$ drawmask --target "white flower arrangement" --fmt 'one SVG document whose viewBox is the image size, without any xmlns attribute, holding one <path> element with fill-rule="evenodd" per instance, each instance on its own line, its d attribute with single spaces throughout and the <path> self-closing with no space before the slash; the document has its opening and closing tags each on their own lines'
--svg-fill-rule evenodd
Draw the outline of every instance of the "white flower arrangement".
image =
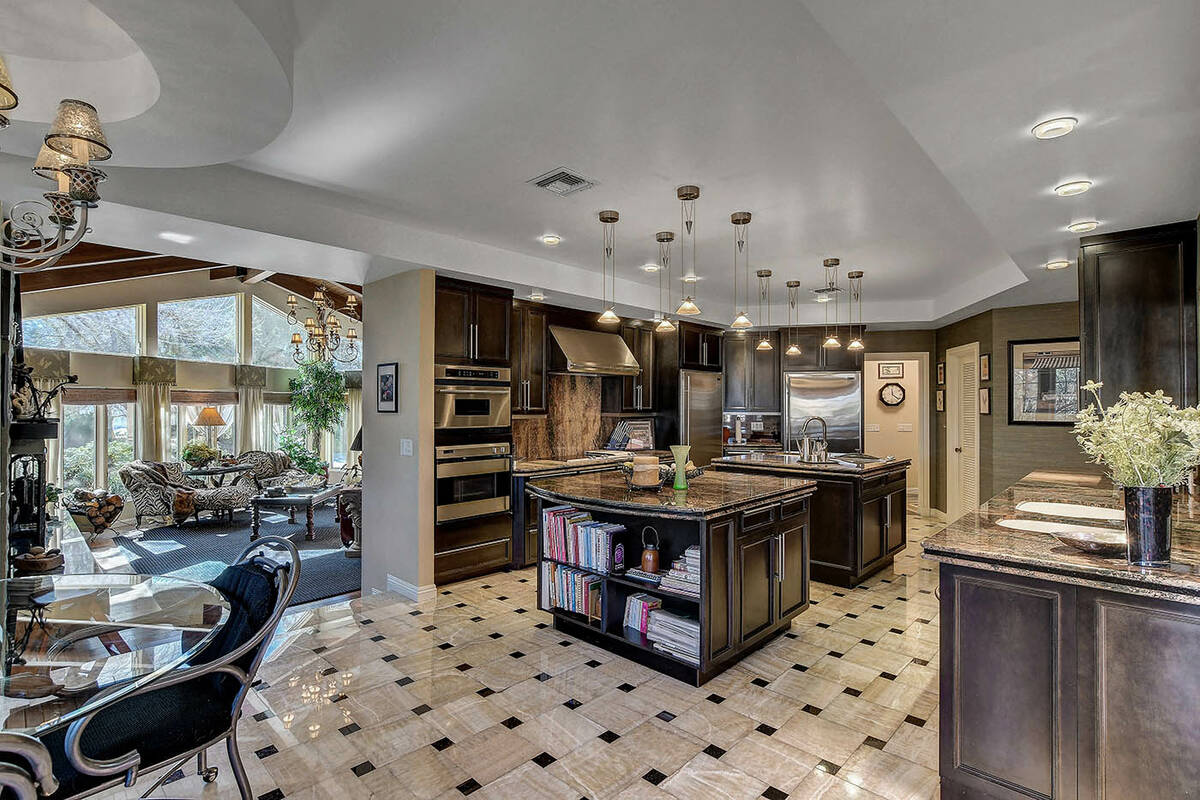
<svg viewBox="0 0 1200 800">
<path fill-rule="evenodd" d="M 1073 431 L 1082 449 L 1092 462 L 1104 465 L 1114 483 L 1126 487 L 1173 487 L 1187 481 L 1190 471 L 1200 463 L 1200 408 L 1187 407 L 1180 409 L 1172 404 L 1172 398 L 1158 390 L 1153 393 L 1122 392 L 1117 403 L 1105 408 L 1100 399 L 1101 383 L 1089 381 L 1081 388 L 1094 396 L 1096 402 L 1078 413 Z"/>
</svg>

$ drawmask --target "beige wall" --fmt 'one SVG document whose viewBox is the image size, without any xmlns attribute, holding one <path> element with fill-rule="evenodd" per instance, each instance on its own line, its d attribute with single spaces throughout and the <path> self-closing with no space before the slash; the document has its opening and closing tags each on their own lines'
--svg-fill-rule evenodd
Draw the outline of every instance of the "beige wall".
<svg viewBox="0 0 1200 800">
<path fill-rule="evenodd" d="M 374 335 L 365 342 L 363 393 L 363 537 L 362 591 L 398 591 L 415 600 L 433 597 L 434 471 L 433 440 L 433 320 L 435 273 L 430 270 L 412 270 L 367 284 L 363 289 Z M 376 365 L 387 362 L 398 362 L 398 413 L 376 412 Z M 412 442 L 412 455 L 401 455 L 403 441 Z"/>
<path fill-rule="evenodd" d="M 922 477 L 921 439 L 925 433 L 922 429 L 920 416 L 921 406 L 924 400 L 917 360 L 894 360 L 881 356 L 879 361 L 869 360 L 864 363 L 864 451 L 873 455 L 894 456 L 899 459 L 911 459 L 912 465 L 908 475 L 909 489 L 920 489 Z M 880 400 L 880 390 L 886 383 L 898 383 L 905 389 L 905 401 L 898 407 L 888 407 Z M 898 379 L 877 377 L 879 363 L 898 363 L 903 365 L 905 377 Z M 872 426 L 878 426 L 878 431 L 872 430 Z M 908 430 L 899 430 L 906 425 Z"/>
</svg>

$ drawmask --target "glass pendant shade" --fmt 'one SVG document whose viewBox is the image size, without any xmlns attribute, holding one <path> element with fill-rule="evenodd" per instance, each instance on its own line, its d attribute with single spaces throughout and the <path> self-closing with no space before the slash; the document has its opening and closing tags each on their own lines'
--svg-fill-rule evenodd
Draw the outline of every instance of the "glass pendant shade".
<svg viewBox="0 0 1200 800">
<path fill-rule="evenodd" d="M 828 348 L 840 348 L 841 346 L 840 340 L 838 339 L 836 335 L 829 335 L 823 343 L 823 347 Z"/>
<path fill-rule="evenodd" d="M 730 327 L 738 330 L 753 327 L 753 323 L 743 310 L 737 314 Z"/>
<path fill-rule="evenodd" d="M 756 346 L 756 350 L 761 351 L 768 351 L 773 350 L 773 346 L 769 340 L 765 335 L 758 343 Z"/>
<path fill-rule="evenodd" d="M 621 322 L 619 317 L 615 312 L 612 306 L 606 308 L 598 318 L 598 322 L 605 324 L 615 324 Z"/>
<path fill-rule="evenodd" d="M 701 311 L 691 296 L 684 298 L 677 309 L 675 314 L 682 315 L 697 315 L 701 313 Z"/>
<path fill-rule="evenodd" d="M 18 105 L 18 98 L 12 87 L 12 81 L 6 64 L 2 56 L 0 56 L 0 111 L 4 111 L 12 109 Z"/>
<path fill-rule="evenodd" d="M 674 331 L 675 327 L 671 321 L 664 317 L 658 323 L 655 329 L 658 332 L 664 333 Z"/>
<path fill-rule="evenodd" d="M 65 99 L 60 102 L 57 114 L 45 139 L 45 143 L 52 149 L 65 155 L 72 155 L 76 153 L 74 145 L 79 142 L 85 145 L 88 161 L 101 161 L 109 159 L 112 155 L 99 121 L 98 114 L 94 106 L 79 100 Z"/>
<path fill-rule="evenodd" d="M 787 356 L 798 356 L 802 354 L 800 347 L 797 344 L 793 343 L 788 346 L 785 352 Z"/>
<path fill-rule="evenodd" d="M 865 346 L 861 339 L 862 338 L 855 337 L 848 343 L 847 348 L 849 350 L 856 351 L 863 350 Z"/>
</svg>

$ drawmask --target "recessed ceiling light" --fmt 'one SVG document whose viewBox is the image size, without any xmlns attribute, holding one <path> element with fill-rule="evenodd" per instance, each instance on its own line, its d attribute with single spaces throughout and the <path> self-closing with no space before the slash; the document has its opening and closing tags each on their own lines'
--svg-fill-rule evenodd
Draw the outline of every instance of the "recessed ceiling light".
<svg viewBox="0 0 1200 800">
<path fill-rule="evenodd" d="M 195 236 L 187 234 L 169 231 L 165 231 L 158 234 L 158 238 L 168 241 L 181 244 L 186 244 L 195 240 Z"/>
<path fill-rule="evenodd" d="M 1097 228 L 1100 222 L 1093 220 L 1087 220 L 1072 223 L 1067 226 L 1067 230 L 1074 233 L 1084 233 L 1089 232 Z"/>
<path fill-rule="evenodd" d="M 815 301 L 819 303 L 825 303 L 829 302 L 831 298 L 828 296 L 823 294 L 815 297 Z"/>
<path fill-rule="evenodd" d="M 658 263 L 650 262 L 643 265 L 642 269 L 647 272 L 652 273 L 659 271 L 660 267 Z"/>
<path fill-rule="evenodd" d="M 1088 191 L 1093 186 L 1092 181 L 1088 180 L 1073 181 L 1059 185 L 1054 190 L 1057 195 L 1066 197 L 1078 195 Z"/>
<path fill-rule="evenodd" d="M 1071 117 L 1062 117 L 1048 120 L 1039 123 L 1032 128 L 1032 134 L 1038 139 L 1046 140 L 1064 136 L 1072 132 L 1078 123 L 1078 119 Z"/>
<path fill-rule="evenodd" d="M 529 299 L 533 301 L 540 302 L 545 300 L 545 295 L 542 290 L 538 289 L 533 289 L 529 295 Z"/>
<path fill-rule="evenodd" d="M 1071 265 L 1070 261 L 1063 259 L 1049 261 L 1044 265 L 1045 269 L 1053 271 L 1067 268 Z"/>
<path fill-rule="evenodd" d="M 686 283 L 694 283 L 698 281 L 699 277 L 693 274 L 694 275 L 683 275 L 681 280 Z"/>
<path fill-rule="evenodd" d="M 559 235 L 547 233 L 540 237 L 541 242 L 545 245 L 551 247 L 557 246 L 562 240 Z"/>
</svg>

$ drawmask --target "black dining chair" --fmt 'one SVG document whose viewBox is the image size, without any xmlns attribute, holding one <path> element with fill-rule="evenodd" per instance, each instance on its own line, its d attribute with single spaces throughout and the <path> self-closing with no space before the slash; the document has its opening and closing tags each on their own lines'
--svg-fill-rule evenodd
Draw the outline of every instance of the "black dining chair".
<svg viewBox="0 0 1200 800">
<path fill-rule="evenodd" d="M 197 772 L 205 782 L 216 781 L 217 768 L 207 766 L 206 750 L 224 740 L 242 800 L 254 798 L 238 749 L 237 725 L 245 699 L 275 629 L 294 592 L 299 578 L 300 560 L 295 546 L 282 536 L 260 538 L 244 550 L 236 561 L 210 582 L 230 602 L 230 615 L 221 630 L 189 664 L 68 725 L 40 737 L 52 765 L 52 775 L 47 775 L 37 749 L 24 738 L 11 740 L 25 748 L 8 747 L 0 738 L 0 799 L 33 800 L 23 779 L 38 789 L 37 798 L 60 800 L 85 797 L 118 784 L 132 787 L 140 774 L 171 766 L 142 796 L 150 795 L 190 758 L 197 758 Z M 283 559 L 270 556 L 271 551 L 282 551 Z M 120 691 L 120 687 L 109 687 L 108 692 Z"/>
</svg>

